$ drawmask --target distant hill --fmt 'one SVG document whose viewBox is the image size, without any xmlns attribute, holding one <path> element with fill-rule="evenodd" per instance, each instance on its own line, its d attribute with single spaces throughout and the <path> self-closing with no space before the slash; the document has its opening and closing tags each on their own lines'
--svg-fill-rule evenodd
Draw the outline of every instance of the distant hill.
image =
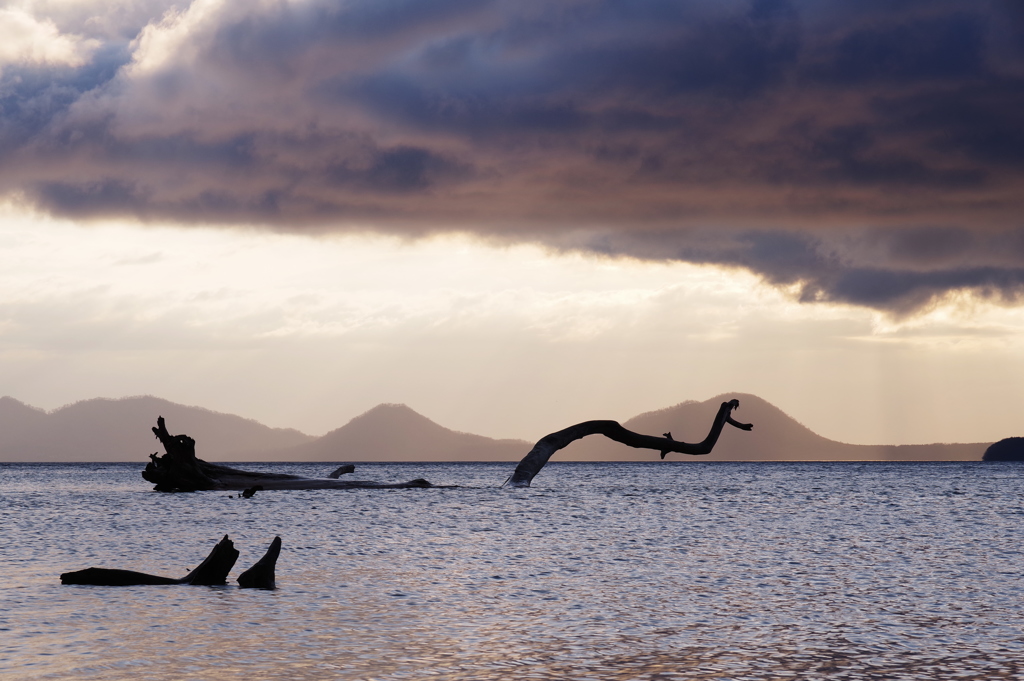
<svg viewBox="0 0 1024 681">
<path fill-rule="evenodd" d="M 292 429 L 274 429 L 241 417 L 180 405 L 154 397 L 86 400 L 48 413 L 7 397 L 0 399 L 0 461 L 146 461 L 148 453 L 163 451 L 150 430 L 159 415 L 164 416 L 171 434 L 186 433 L 197 441 L 197 456 L 210 461 L 518 461 L 532 448 L 532 441 L 500 440 L 449 430 L 403 405 L 381 404 L 318 439 Z M 979 460 L 990 443 L 864 446 L 839 443 L 818 435 L 763 399 L 747 394 L 727 394 L 702 402 L 685 402 L 662 410 L 645 413 L 622 423 L 631 430 L 656 436 L 670 431 L 675 439 L 696 443 L 705 437 L 720 403 L 734 397 L 741 401 L 736 420 L 754 423 L 754 431 L 746 432 L 727 426 L 713 452 L 700 458 L 671 453 L 670 460 L 745 461 L 850 461 Z M 555 455 L 555 461 L 658 461 L 657 452 L 633 449 L 596 435 L 576 442 Z"/>
<path fill-rule="evenodd" d="M 733 414 L 736 421 L 754 423 L 754 431 L 746 432 L 727 425 L 711 454 L 695 457 L 679 454 L 669 454 L 671 459 L 722 461 L 866 461 L 870 460 L 899 461 L 980 460 L 988 444 L 866 445 L 853 445 L 830 440 L 815 433 L 767 401 L 751 394 L 729 393 L 701 402 L 689 401 L 665 409 L 644 413 L 622 423 L 627 429 L 656 436 L 670 431 L 675 439 L 690 442 L 698 442 L 704 439 L 721 403 L 737 397 L 741 408 Z M 651 452 L 633 449 L 604 438 L 589 437 L 572 444 L 556 456 L 561 460 L 653 460 Z"/>
<path fill-rule="evenodd" d="M 212 461 L 261 460 L 269 453 L 310 441 L 313 437 L 291 429 L 275 429 L 241 417 L 178 404 L 154 397 L 145 396 L 119 399 L 92 399 L 72 404 L 50 412 L 28 406 L 10 397 L 0 398 L 0 461 L 131 461 L 146 462 L 149 453 L 164 451 L 151 430 L 158 416 L 164 416 L 171 433 L 186 433 L 197 441 L 197 456 Z"/>
<path fill-rule="evenodd" d="M 990 446 L 984 453 L 982 459 L 985 461 L 1024 461 L 1024 438 L 1020 437 L 1010 437 L 999 441 Z"/>
<path fill-rule="evenodd" d="M 407 406 L 399 404 L 382 404 L 353 419 L 347 424 L 313 441 L 299 445 L 280 453 L 283 460 L 332 461 L 518 461 L 531 449 L 532 443 L 513 439 L 498 440 L 448 429 L 419 414 Z"/>
</svg>

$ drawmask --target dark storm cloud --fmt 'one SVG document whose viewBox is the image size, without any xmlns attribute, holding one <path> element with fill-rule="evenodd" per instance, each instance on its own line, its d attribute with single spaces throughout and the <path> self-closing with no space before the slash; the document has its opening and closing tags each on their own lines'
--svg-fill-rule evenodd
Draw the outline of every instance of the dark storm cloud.
<svg viewBox="0 0 1024 681">
<path fill-rule="evenodd" d="M 0 189 L 25 195 L 47 211 L 72 216 L 132 215 L 147 219 L 262 224 L 281 230 L 378 229 L 413 235 L 454 228 L 501 240 L 531 240 L 562 249 L 749 268 L 774 284 L 795 287 L 803 300 L 844 302 L 909 313 L 954 290 L 1013 303 L 1024 288 L 1024 16 L 1017 3 L 952 0 L 827 3 L 794 0 L 490 2 L 464 0 L 198 3 L 169 18 L 154 10 L 152 24 L 127 44 L 123 22 L 98 35 L 102 42 L 83 67 L 9 63 L 0 74 Z M 54 21 L 67 34 L 87 34 L 66 16 Z"/>
<path fill-rule="evenodd" d="M 47 133 L 47 128 L 84 94 L 112 80 L 120 67 L 129 60 L 130 54 L 125 44 L 105 45 L 98 50 L 87 65 L 79 68 L 64 66 L 54 68 L 36 65 L 9 66 L 0 72 L 0 153 L 10 151 Z"/>
<path fill-rule="evenodd" d="M 912 23 L 900 23 L 853 30 L 825 50 L 821 66 L 809 70 L 813 77 L 843 85 L 863 84 L 869 82 L 917 83 L 923 81 L 977 77 L 985 75 L 985 27 L 983 17 L 965 12 L 959 12 L 942 16 L 925 18 Z"/>
</svg>

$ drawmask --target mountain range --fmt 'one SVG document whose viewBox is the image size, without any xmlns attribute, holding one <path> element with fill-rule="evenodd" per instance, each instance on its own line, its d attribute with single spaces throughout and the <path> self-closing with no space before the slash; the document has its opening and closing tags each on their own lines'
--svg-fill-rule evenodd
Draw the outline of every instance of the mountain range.
<svg viewBox="0 0 1024 681">
<path fill-rule="evenodd" d="M 0 398 L 0 462 L 63 461 L 146 461 L 149 452 L 163 452 L 151 433 L 158 416 L 163 416 L 172 434 L 187 434 L 196 440 L 197 456 L 210 461 L 517 461 L 529 451 L 533 442 L 509 439 L 501 440 L 447 429 L 404 405 L 382 404 L 318 438 L 293 429 L 271 428 L 250 419 L 146 396 L 117 399 L 92 398 L 48 412 L 7 397 Z M 670 431 L 676 440 L 695 442 L 704 439 L 720 403 L 736 396 L 742 405 L 736 420 L 755 423 L 753 432 L 744 432 L 727 426 L 713 452 L 700 459 L 723 461 L 849 461 L 980 460 L 989 443 L 906 445 L 852 445 L 823 438 L 758 396 L 728 393 L 702 402 L 691 401 L 639 415 L 622 423 L 628 429 L 656 436 Z M 554 456 L 557 461 L 657 461 L 657 452 L 633 449 L 595 435 L 574 443 Z M 693 457 L 673 454 L 669 458 L 689 460 Z"/>
<path fill-rule="evenodd" d="M 29 406 L 9 397 L 0 397 L 0 461 L 146 461 L 149 453 L 164 451 L 151 430 L 158 416 L 164 416 L 172 434 L 184 433 L 196 439 L 199 457 L 214 460 L 268 460 L 263 455 L 316 439 L 296 430 L 270 428 L 250 419 L 179 404 L 151 396 L 117 399 L 96 398 L 75 403 L 50 412 Z"/>
</svg>

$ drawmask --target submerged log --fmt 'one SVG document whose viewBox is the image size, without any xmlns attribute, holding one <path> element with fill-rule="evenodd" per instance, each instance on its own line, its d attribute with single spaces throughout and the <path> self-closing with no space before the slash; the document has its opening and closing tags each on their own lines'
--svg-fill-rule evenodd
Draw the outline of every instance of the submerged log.
<svg viewBox="0 0 1024 681">
<path fill-rule="evenodd" d="M 91 567 L 86 569 L 73 572 L 64 573 L 60 575 L 62 584 L 69 585 L 127 586 L 144 585 L 159 585 L 182 584 L 181 580 L 125 570 L 100 568 Z"/>
<path fill-rule="evenodd" d="M 553 454 L 578 439 L 594 434 L 599 434 L 631 447 L 660 450 L 662 459 L 670 452 L 694 455 L 703 455 L 711 452 L 726 423 L 747 431 L 753 428 L 752 424 L 739 423 L 731 418 L 731 412 L 739 407 L 739 401 L 734 399 L 721 405 L 707 437 L 701 443 L 687 443 L 675 440 L 667 432 L 663 438 L 644 435 L 628 430 L 615 421 L 605 420 L 587 421 L 548 435 L 541 439 L 521 461 L 506 483 L 514 487 L 529 487 L 533 478 L 538 474 Z"/>
<path fill-rule="evenodd" d="M 222 585 L 226 583 L 227 576 L 239 556 L 239 552 L 235 549 L 232 541 L 225 535 L 203 562 L 183 578 L 176 579 L 119 569 L 89 568 L 73 572 L 64 573 L 60 576 L 62 584 L 112 586 L 155 585 L 183 584 L 196 585 Z M 280 538 L 275 538 L 278 549 L 280 551 Z"/>
<path fill-rule="evenodd" d="M 320 479 L 285 474 L 250 472 L 207 462 L 195 456 L 195 440 L 185 435 L 169 435 L 162 415 L 152 430 L 163 446 L 166 452 L 162 457 L 156 453 L 150 455 L 151 460 L 142 473 L 142 477 L 155 485 L 154 490 L 162 492 L 185 492 L 205 490 L 248 490 L 258 488 L 265 490 L 355 489 L 362 488 L 386 489 L 391 488 L 423 488 L 433 486 L 429 482 L 421 478 L 402 483 L 382 483 L 371 481 L 337 479 L 344 471 L 345 465 L 338 469 L 330 478 Z"/>
</svg>

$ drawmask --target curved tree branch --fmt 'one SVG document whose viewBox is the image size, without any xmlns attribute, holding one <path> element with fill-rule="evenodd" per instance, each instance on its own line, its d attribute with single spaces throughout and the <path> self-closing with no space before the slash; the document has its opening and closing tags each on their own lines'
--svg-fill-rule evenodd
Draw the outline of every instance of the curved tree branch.
<svg viewBox="0 0 1024 681">
<path fill-rule="evenodd" d="M 668 452 L 673 452 L 694 455 L 703 455 L 711 452 L 726 423 L 744 430 L 751 430 L 754 425 L 740 423 L 731 418 L 731 412 L 739 407 L 739 401 L 734 399 L 721 405 L 707 437 L 699 443 L 689 443 L 673 440 L 669 432 L 662 437 L 644 435 L 628 430 L 615 421 L 605 420 L 587 421 L 548 435 L 537 442 L 533 448 L 520 462 L 512 475 L 506 483 L 514 487 L 529 487 L 533 478 L 538 474 L 553 454 L 576 440 L 594 434 L 599 434 L 631 447 L 659 450 L 663 460 Z"/>
</svg>

